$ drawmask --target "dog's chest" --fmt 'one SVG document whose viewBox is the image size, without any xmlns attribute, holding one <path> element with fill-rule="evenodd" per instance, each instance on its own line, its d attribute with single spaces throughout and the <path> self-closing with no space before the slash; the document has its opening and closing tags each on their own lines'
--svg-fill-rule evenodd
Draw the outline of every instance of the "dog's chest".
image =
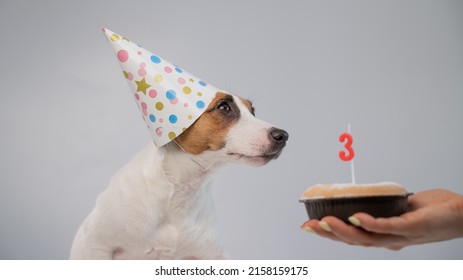
<svg viewBox="0 0 463 280">
<path fill-rule="evenodd" d="M 215 212 L 213 208 L 211 194 L 209 190 L 211 183 L 206 183 L 200 186 L 185 186 L 174 191 L 169 201 L 161 208 L 163 213 L 158 213 L 160 207 L 149 212 L 143 230 L 143 237 L 132 252 L 138 256 L 131 258 L 146 259 L 165 259 L 194 258 L 208 254 L 208 251 L 216 251 L 218 242 L 215 225 Z M 121 254 L 120 258 L 129 257 Z"/>
<path fill-rule="evenodd" d="M 217 252 L 217 239 L 215 229 L 210 223 L 210 219 L 201 215 L 179 218 L 179 216 L 168 218 L 160 225 L 152 229 L 146 231 L 144 238 L 140 242 L 132 243 L 131 249 L 126 250 L 119 252 L 115 258 L 122 259 L 174 259 L 197 258 L 201 258 L 205 255 L 209 255 L 208 251 Z M 215 253 L 209 253 L 212 255 Z"/>
</svg>

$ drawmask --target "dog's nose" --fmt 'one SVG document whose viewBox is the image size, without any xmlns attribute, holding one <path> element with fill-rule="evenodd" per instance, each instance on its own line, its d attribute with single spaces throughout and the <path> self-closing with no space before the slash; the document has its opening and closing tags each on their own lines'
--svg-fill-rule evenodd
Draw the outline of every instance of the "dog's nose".
<svg viewBox="0 0 463 280">
<path fill-rule="evenodd" d="M 289 138 L 289 134 L 284 130 L 276 128 L 272 128 L 269 133 L 271 137 L 271 141 L 272 140 L 279 144 L 285 143 Z"/>
</svg>

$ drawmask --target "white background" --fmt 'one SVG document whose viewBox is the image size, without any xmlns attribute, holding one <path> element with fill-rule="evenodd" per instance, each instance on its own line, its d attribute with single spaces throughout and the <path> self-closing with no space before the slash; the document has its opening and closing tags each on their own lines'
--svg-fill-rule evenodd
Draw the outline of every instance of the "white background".
<svg viewBox="0 0 463 280">
<path fill-rule="evenodd" d="M 354 141 L 357 182 L 397 181 L 413 192 L 431 188 L 443 188 L 463 193 L 463 121 L 463 2 L 459 1 L 91 1 L 26 1 L 0 0 L 0 7 L 0 156 L 0 259 L 64 259 L 68 256 L 73 236 L 113 174 L 151 140 L 111 48 L 100 29 L 105 26 L 180 66 L 215 86 L 252 99 L 259 117 L 289 131 L 290 140 L 280 159 L 264 167 L 230 166 L 217 173 L 213 190 L 225 246 L 233 259 L 442 259 L 463 258 L 463 239 L 407 248 L 397 252 L 382 249 L 354 247 L 304 233 L 299 227 L 307 218 L 304 207 L 298 200 L 304 190 L 314 183 L 346 182 L 350 181 L 350 166 L 336 158 L 342 146 L 337 139 L 351 122 Z"/>
</svg>

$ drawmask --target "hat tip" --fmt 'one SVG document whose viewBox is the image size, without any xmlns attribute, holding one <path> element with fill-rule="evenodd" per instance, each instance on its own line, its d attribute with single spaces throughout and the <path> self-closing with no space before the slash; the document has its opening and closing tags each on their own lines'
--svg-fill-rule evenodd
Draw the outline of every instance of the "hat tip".
<svg viewBox="0 0 463 280">
<path fill-rule="evenodd" d="M 108 40 L 112 39 L 111 38 L 111 36 L 113 32 L 106 28 L 106 26 L 102 26 L 102 29 L 103 33 Z"/>
</svg>

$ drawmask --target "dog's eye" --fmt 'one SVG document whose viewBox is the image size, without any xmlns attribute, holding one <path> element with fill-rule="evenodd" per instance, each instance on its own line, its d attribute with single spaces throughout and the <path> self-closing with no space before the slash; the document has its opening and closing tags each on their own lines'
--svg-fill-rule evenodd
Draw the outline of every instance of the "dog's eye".
<svg viewBox="0 0 463 280">
<path fill-rule="evenodd" d="M 231 108 L 227 101 L 222 101 L 217 105 L 217 109 L 221 110 L 225 112 L 230 112 L 231 110 Z"/>
</svg>

